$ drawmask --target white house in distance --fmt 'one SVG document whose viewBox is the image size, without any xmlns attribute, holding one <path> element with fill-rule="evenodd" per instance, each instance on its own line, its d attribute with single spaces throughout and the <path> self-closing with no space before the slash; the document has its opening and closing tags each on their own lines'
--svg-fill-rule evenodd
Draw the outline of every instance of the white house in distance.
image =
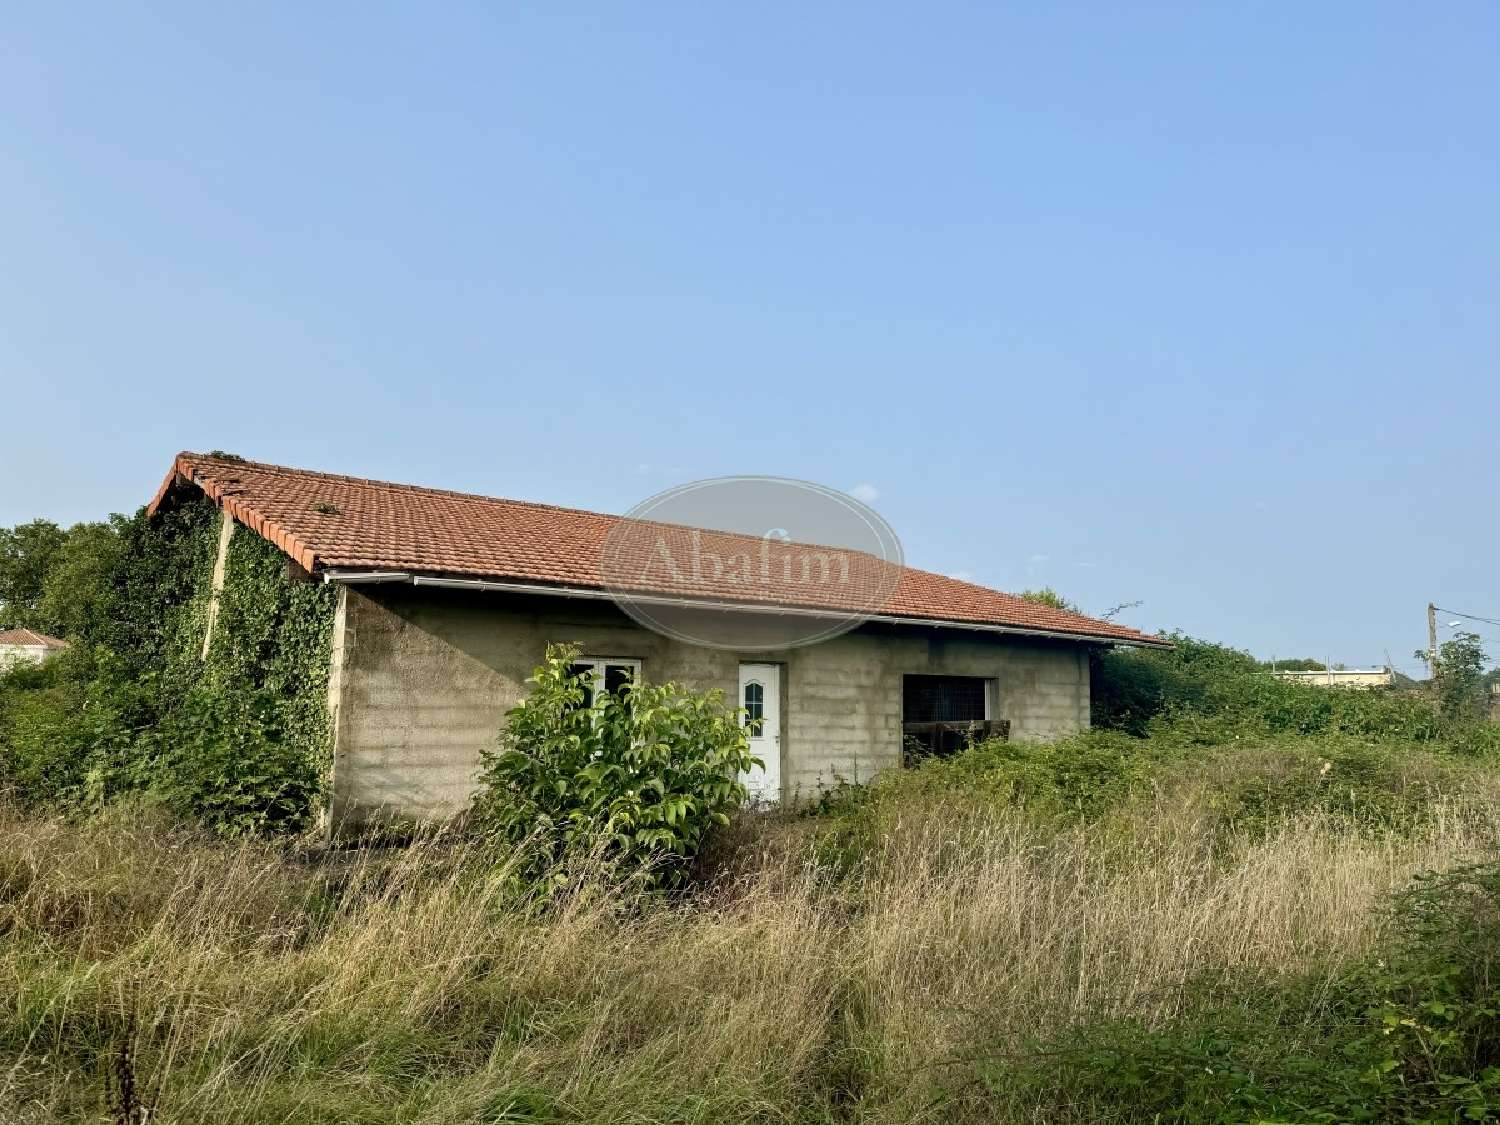
<svg viewBox="0 0 1500 1125">
<path fill-rule="evenodd" d="M 16 628 L 0 631 L 0 671 L 20 663 L 39 664 L 68 647 L 67 642 L 26 628 Z"/>
<path fill-rule="evenodd" d="M 1329 687 L 1359 689 L 1363 690 L 1379 687 L 1389 687 L 1393 682 L 1393 672 L 1388 668 L 1370 669 L 1342 669 L 1275 671 L 1273 675 L 1282 680 Z"/>
</svg>

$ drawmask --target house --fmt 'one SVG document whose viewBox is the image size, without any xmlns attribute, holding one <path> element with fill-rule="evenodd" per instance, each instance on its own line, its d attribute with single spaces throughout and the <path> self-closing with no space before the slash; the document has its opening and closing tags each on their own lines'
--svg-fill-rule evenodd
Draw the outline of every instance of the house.
<svg viewBox="0 0 1500 1125">
<path fill-rule="evenodd" d="M 327 693 L 332 725 L 331 815 L 341 825 L 385 814 L 436 820 L 467 806 L 482 752 L 494 745 L 504 714 L 527 694 L 525 681 L 551 642 L 577 644 L 582 674 L 607 687 L 629 675 L 719 689 L 754 717 L 753 747 L 767 765 L 746 782 L 768 801 L 806 795 L 841 779 L 860 780 L 902 762 L 904 738 L 938 723 L 1007 725 L 1012 737 L 1034 739 L 1071 735 L 1090 724 L 1090 652 L 1114 645 L 1168 646 L 1161 638 L 928 572 L 855 559 L 855 574 L 891 579 L 889 595 L 855 627 L 818 643 L 738 652 L 652 631 L 620 607 L 601 577 L 601 551 L 622 520 L 609 515 L 183 452 L 176 459 L 147 513 L 205 497 L 222 511 L 218 573 L 233 535 L 260 535 L 285 553 L 293 576 L 337 588 Z M 662 602 L 763 617 L 836 612 L 831 595 L 743 597 L 730 606 L 729 591 L 688 575 L 655 589 Z M 700 532 L 676 525 L 671 533 L 697 537 Z"/>
<path fill-rule="evenodd" d="M 19 663 L 40 664 L 69 647 L 67 642 L 26 628 L 16 628 L 0 631 L 0 672 Z"/>
<path fill-rule="evenodd" d="M 1272 671 L 1275 677 L 1285 681 L 1329 687 L 1366 690 L 1371 688 L 1392 686 L 1393 674 L 1390 668 L 1358 669 L 1330 668 L 1318 670 Z"/>
</svg>

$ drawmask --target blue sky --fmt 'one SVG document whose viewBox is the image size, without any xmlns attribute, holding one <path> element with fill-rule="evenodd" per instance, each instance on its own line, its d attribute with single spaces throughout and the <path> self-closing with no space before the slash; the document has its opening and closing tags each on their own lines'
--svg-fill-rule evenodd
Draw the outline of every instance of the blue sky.
<svg viewBox="0 0 1500 1125">
<path fill-rule="evenodd" d="M 872 492 L 915 564 L 1005 588 L 1051 584 L 1092 610 L 1141 599 L 1122 619 L 1143 628 L 1177 627 L 1270 654 L 1413 667 L 1427 602 L 1500 618 L 1494 471 L 1500 342 L 1498 9 L 1485 3 L 1312 5 L 414 5 L 30 5 L 9 11 L 0 53 L 0 523 L 91 518 L 146 501 L 178 448 L 222 448 L 264 460 L 616 511 L 686 479 L 763 472 Z"/>
</svg>

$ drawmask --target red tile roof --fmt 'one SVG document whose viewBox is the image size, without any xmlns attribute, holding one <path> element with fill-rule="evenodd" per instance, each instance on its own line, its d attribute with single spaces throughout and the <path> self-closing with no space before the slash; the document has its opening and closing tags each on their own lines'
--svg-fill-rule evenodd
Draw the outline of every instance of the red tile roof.
<svg viewBox="0 0 1500 1125">
<path fill-rule="evenodd" d="M 68 648 L 67 642 L 35 631 L 28 628 L 15 628 L 0 631 L 0 646 L 42 647 L 56 650 Z"/>
<path fill-rule="evenodd" d="M 191 483 L 237 520 L 275 544 L 309 572 L 372 571 L 524 583 L 594 590 L 616 585 L 603 581 L 601 558 L 610 531 L 622 524 L 619 517 L 532 503 L 329 474 L 184 451 L 178 457 L 148 509 L 152 515 L 165 500 Z M 1167 646 L 1161 638 L 937 574 L 888 564 L 867 555 L 855 557 L 852 594 L 821 590 L 798 599 L 777 596 L 746 599 L 743 586 L 653 580 L 648 592 L 809 607 L 863 609 L 889 617 L 1065 634 L 1082 639 Z M 742 545 L 745 537 L 705 532 Z M 675 536 L 689 536 L 690 529 L 662 527 Z M 877 589 L 880 602 L 865 600 Z"/>
</svg>

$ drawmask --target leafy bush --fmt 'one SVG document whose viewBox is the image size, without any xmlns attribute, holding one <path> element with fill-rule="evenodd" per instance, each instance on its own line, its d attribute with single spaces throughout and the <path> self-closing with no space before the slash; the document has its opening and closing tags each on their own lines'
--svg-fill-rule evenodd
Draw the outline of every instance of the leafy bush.
<svg viewBox="0 0 1500 1125">
<path fill-rule="evenodd" d="M 1500 845 L 1500 826 L 1487 811 L 1500 796 L 1500 779 L 1482 764 L 1432 752 L 1372 744 L 1351 738 L 1284 739 L 1217 747 L 1189 747 L 1166 740 L 1132 738 L 1119 732 L 1095 731 L 1049 743 L 989 741 L 944 759 L 927 759 L 914 769 L 882 773 L 867 785 L 842 784 L 826 793 L 806 812 L 817 819 L 818 855 L 823 868 L 839 876 L 866 869 L 871 856 L 880 856 L 897 827 L 917 822 L 920 810 L 940 806 L 952 817 L 985 817 L 1014 809 L 1032 826 L 1046 831 L 1086 822 L 1093 837 L 1131 848 L 1142 845 L 1132 826 L 1145 822 L 1142 806 L 1161 805 L 1201 825 L 1207 838 L 1236 848 L 1248 840 L 1263 840 L 1299 821 L 1313 821 L 1363 836 L 1419 835 L 1433 827 L 1436 818 L 1463 819 L 1475 835 Z"/>
<path fill-rule="evenodd" d="M 1180 634 L 1172 634 L 1173 649 L 1113 650 L 1095 657 L 1091 678 L 1092 719 L 1094 727 L 1123 730 L 1141 737 L 1147 734 L 1151 720 L 1169 711 L 1208 710 L 1214 685 L 1258 674 L 1261 666 L 1250 655 L 1228 647 L 1202 641 Z"/>
<path fill-rule="evenodd" d="M 571 671 L 578 650 L 554 645 L 529 680 L 531 695 L 508 713 L 497 751 L 486 755 L 481 774 L 482 790 L 474 805 L 475 822 L 493 834 L 529 849 L 532 874 L 554 869 L 580 854 L 595 854 L 626 871 L 645 872 L 653 883 L 678 882 L 712 826 L 728 824 L 728 812 L 743 802 L 747 794 L 737 775 L 755 765 L 738 714 L 724 707 L 721 692 L 696 693 L 676 684 L 629 683 L 617 692 L 600 691 L 590 707 L 583 682 Z"/>
<path fill-rule="evenodd" d="M 1014 742 L 996 739 L 979 743 L 946 758 L 925 758 L 913 769 L 880 773 L 867 785 L 841 784 L 823 795 L 809 811 L 829 821 L 819 837 L 819 854 L 824 865 L 841 872 L 858 868 L 865 856 L 876 853 L 891 824 L 919 806 L 937 801 L 956 807 L 1020 807 L 1035 821 L 1053 823 L 1093 819 L 1147 786 L 1157 755 L 1152 745 L 1117 732 L 1094 731 L 1054 742 Z"/>
<path fill-rule="evenodd" d="M 1386 925 L 1387 940 L 1393 948 L 1390 963 L 1378 965 L 1373 981 L 1381 996 L 1372 1014 L 1379 1028 L 1367 1037 L 1382 1095 L 1401 1104 L 1411 1118 L 1491 1120 L 1500 1115 L 1500 862 L 1491 862 L 1422 877 L 1395 900 Z"/>
<path fill-rule="evenodd" d="M 1216 745 L 1269 737 L 1350 736 L 1391 744 L 1428 745 L 1461 754 L 1489 754 L 1500 751 L 1500 731 L 1466 713 L 1446 709 L 1428 695 L 1384 689 L 1336 690 L 1277 679 L 1246 652 L 1176 634 L 1172 650 L 1131 650 L 1111 652 L 1095 658 L 1092 673 L 1092 718 L 1095 726 L 1190 746 Z"/>
<path fill-rule="evenodd" d="M 197 688 L 180 703 L 156 735 L 160 745 L 150 787 L 175 814 L 199 822 L 227 835 L 288 832 L 305 828 L 322 790 L 323 776 L 317 762 L 288 742 L 277 700 L 265 694 L 249 697 L 221 693 L 207 685 Z"/>
<path fill-rule="evenodd" d="M 78 717 L 82 710 L 83 694 L 78 684 L 62 674 L 61 662 L 72 653 L 43 665 L 20 664 L 0 673 L 0 785 L 15 797 L 33 804 L 38 794 L 63 794 L 81 786 L 83 747 L 79 740 Z"/>
</svg>

